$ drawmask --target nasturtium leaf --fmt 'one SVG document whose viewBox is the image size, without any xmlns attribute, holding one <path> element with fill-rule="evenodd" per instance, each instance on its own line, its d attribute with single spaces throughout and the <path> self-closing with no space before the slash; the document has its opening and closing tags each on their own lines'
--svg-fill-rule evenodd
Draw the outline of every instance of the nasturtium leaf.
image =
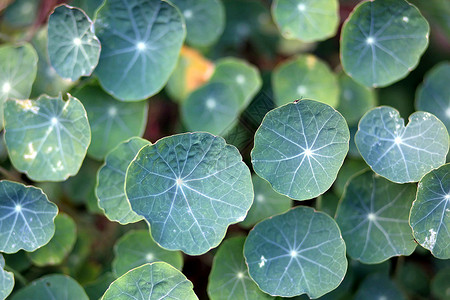
<svg viewBox="0 0 450 300">
<path fill-rule="evenodd" d="M 223 32 L 225 25 L 225 12 L 221 0 L 172 0 L 171 2 L 180 10 L 183 15 L 186 25 L 187 34 L 186 37 L 186 42 L 192 46 L 200 46 L 202 47 L 211 45 L 216 41 Z"/>
<path fill-rule="evenodd" d="M 446 126 L 448 131 L 450 132 L 450 87 L 448 80 L 450 77 L 450 62 L 445 62 L 439 64 L 431 69 L 427 74 L 424 81 L 417 90 L 416 97 L 416 107 L 418 110 L 430 112 L 440 119 Z"/>
<path fill-rule="evenodd" d="M 170 136 L 160 140 L 153 145 L 144 146 L 129 166 L 126 175 L 125 190 L 133 211 L 143 216 L 150 225 L 153 238 L 162 247 L 172 250 L 180 250 L 191 255 L 199 255 L 218 245 L 223 238 L 229 225 L 243 220 L 251 206 L 253 198 L 253 190 L 250 172 L 235 146 L 227 145 L 224 139 L 207 133 L 196 132 Z"/>
<path fill-rule="evenodd" d="M 227 239 L 222 243 L 214 257 L 211 271 L 209 277 L 207 290 L 210 300 L 248 299 L 259 299 L 261 300 L 274 298 L 262 292 L 255 283 L 249 276 L 247 266 L 244 259 L 243 252 L 245 237 L 238 236 Z"/>
<path fill-rule="evenodd" d="M 241 222 L 240 225 L 245 228 L 250 228 L 260 221 L 268 217 L 285 212 L 293 205 L 291 199 L 274 191 L 268 182 L 256 175 L 252 175 L 252 178 L 254 190 L 254 200 L 252 205 L 244 221 Z"/>
<path fill-rule="evenodd" d="M 95 23 L 95 32 L 101 42 L 102 48 L 99 62 L 95 72 L 103 88 L 116 98 L 126 101 L 133 101 L 145 99 L 155 94 L 162 89 L 176 65 L 180 50 L 186 34 L 185 25 L 179 10 L 167 1 L 153 0 L 108 0 L 98 11 Z"/>
<path fill-rule="evenodd" d="M 217 135 L 222 135 L 227 131 L 236 120 L 239 114 L 239 104 L 237 94 L 233 88 L 223 83 L 215 82 L 204 85 L 190 94 L 182 104 L 181 109 L 181 113 L 183 121 L 188 129 L 192 131 L 205 131 Z"/>
<path fill-rule="evenodd" d="M 51 64 L 59 75 L 64 78 L 68 78 L 74 81 L 83 76 L 90 76 L 98 62 L 100 54 L 100 43 L 93 31 L 93 23 L 83 10 L 66 5 L 62 5 L 55 8 L 48 21 L 48 53 Z"/>
<path fill-rule="evenodd" d="M 337 0 L 276 0 L 272 2 L 272 15 L 283 36 L 288 39 L 299 39 L 306 42 L 310 42 L 319 41 L 334 36 L 337 30 L 339 23 L 339 17 L 338 12 L 339 4 Z"/>
<path fill-rule="evenodd" d="M 428 46 L 429 26 L 427 22 L 416 7 L 404 0 L 376 0 L 372 1 L 364 1 L 356 7 L 344 24 L 342 31 L 340 51 L 342 64 L 345 72 L 358 82 L 370 87 L 381 87 L 386 86 L 401 79 L 417 66 L 420 57 Z"/>
<path fill-rule="evenodd" d="M 27 253 L 32 262 L 37 266 L 57 265 L 61 263 L 70 252 L 75 244 L 76 238 L 76 225 L 72 218 L 65 214 L 58 214 L 54 220 L 55 226 L 55 232 L 51 240 L 47 244 L 31 253 Z"/>
<path fill-rule="evenodd" d="M 261 290 L 274 296 L 290 297 L 306 293 L 310 298 L 315 299 L 335 289 L 342 281 L 347 269 L 347 262 L 345 251 L 346 246 L 336 223 L 331 217 L 324 213 L 315 211 L 309 207 L 298 206 L 283 214 L 264 220 L 256 225 L 247 238 L 244 248 L 244 254 L 251 278 L 257 283 Z"/>
<path fill-rule="evenodd" d="M 6 9 L 2 17 L 9 26 L 16 28 L 29 26 L 33 24 L 35 20 L 38 15 L 40 2 L 33 0 L 14 0 Z M 6 1 L 2 1 L 1 5 Z"/>
<path fill-rule="evenodd" d="M 108 288 L 110 285 L 116 278 L 112 272 L 106 272 L 101 275 L 94 280 L 84 285 L 84 288 L 90 300 L 91 299 L 100 299 L 104 293 Z"/>
<path fill-rule="evenodd" d="M 448 300 L 450 297 L 450 281 L 448 280 L 450 277 L 450 266 L 439 271 L 433 278 L 431 282 L 431 292 L 437 299 L 444 300 Z"/>
<path fill-rule="evenodd" d="M 150 143 L 150 142 L 139 137 L 135 137 L 121 143 L 106 156 L 104 165 L 98 170 L 97 178 L 96 195 L 98 199 L 98 204 L 100 208 L 104 210 L 106 217 L 111 220 L 123 224 L 134 223 L 143 219 L 132 211 L 130 204 L 127 199 L 125 193 L 125 179 L 126 171 L 129 165 L 141 148 Z"/>
<path fill-rule="evenodd" d="M 72 300 L 89 300 L 82 286 L 72 278 L 66 275 L 58 274 L 52 274 L 40 278 L 34 281 L 25 287 L 14 293 L 11 299 L 16 300 L 43 299 Z"/>
<path fill-rule="evenodd" d="M 114 247 L 115 256 L 112 265 L 112 269 L 117 277 L 121 276 L 133 268 L 149 263 L 160 261 L 166 262 L 180 271 L 183 265 L 183 258 L 181 252 L 177 251 L 169 251 L 162 248 L 154 242 L 148 230 L 138 230 L 128 232 L 118 240 Z"/>
<path fill-rule="evenodd" d="M 339 96 L 339 88 L 336 76 L 325 63 L 314 56 L 309 54 L 299 56 L 282 63 L 275 68 L 272 75 L 272 82 L 276 105 L 282 105 L 296 100 L 305 98 L 312 99 L 322 102 L 334 107 L 338 106 Z"/>
<path fill-rule="evenodd" d="M 384 299 L 389 300 L 406 300 L 406 299 L 402 292 L 386 274 L 375 273 L 368 276 L 364 280 L 360 285 L 356 294 L 354 297 L 355 300 L 380 300 Z"/>
<path fill-rule="evenodd" d="M 26 43 L 20 46 L 16 46 L 5 44 L 0 46 L 0 128 L 3 128 L 3 109 L 5 101 L 9 98 L 20 99 L 24 99 L 28 98 L 31 92 L 33 82 L 35 79 L 37 71 L 38 56 L 34 48 L 29 44 Z"/>
<path fill-rule="evenodd" d="M 336 214 L 336 220 L 340 228 L 347 247 L 347 252 L 350 257 L 365 263 L 373 264 L 382 262 L 394 256 L 405 255 L 410 255 L 416 247 L 408 222 L 409 210 L 414 199 L 416 188 L 414 184 L 396 184 L 367 170 L 352 177 L 347 185 L 343 196 L 340 201 Z"/>
<path fill-rule="evenodd" d="M 77 173 L 81 166 L 91 139 L 91 132 L 85 109 L 80 101 L 68 94 L 68 100 L 64 101 L 61 95 L 54 98 L 43 95 L 37 101 L 27 100 L 8 100 L 5 104 L 4 118 L 5 124 L 5 139 L 10 159 L 15 168 L 27 174 L 30 179 L 37 181 L 63 181 Z"/>
<path fill-rule="evenodd" d="M 351 177 L 362 170 L 369 167 L 367 165 L 364 161 L 360 160 L 352 159 L 348 158 L 344 163 L 340 169 L 333 187 L 335 192 L 338 196 L 341 196 L 344 192 L 345 187 L 347 183 L 350 178 Z"/>
<path fill-rule="evenodd" d="M 74 6 L 82 9 L 91 19 L 95 19 L 95 14 L 100 7 L 105 1 L 106 0 L 74 0 L 70 3 Z"/>
<path fill-rule="evenodd" d="M 417 196 L 412 206 L 409 221 L 412 228 L 415 239 L 420 245 L 429 250 L 436 257 L 442 259 L 450 259 L 450 164 L 446 164 L 432 171 L 424 176 L 420 181 L 418 187 Z"/>
<path fill-rule="evenodd" d="M 355 142 L 362 156 L 369 166 L 378 174 L 396 183 L 417 182 L 429 171 L 444 164 L 449 147 L 449 135 L 443 123 L 432 114 L 425 112 L 417 112 L 409 116 L 409 123 L 405 126 L 404 121 L 396 109 L 386 106 L 382 106 L 373 109 L 366 113 L 360 121 L 358 130 L 355 136 Z"/>
<path fill-rule="evenodd" d="M 87 85 L 74 93 L 74 96 L 81 100 L 86 110 L 91 129 L 92 141 L 88 149 L 88 155 L 101 161 L 109 151 L 115 147 L 121 142 L 134 136 L 141 136 L 144 132 L 147 120 L 147 116 L 148 106 L 146 101 L 128 103 L 119 101 L 103 91 L 99 86 Z"/>
<path fill-rule="evenodd" d="M 2 255 L 0 253 L 0 299 L 6 299 L 6 297 L 10 294 L 13 289 L 14 285 L 14 273 L 10 272 L 4 270 L 5 265 L 5 261 Z"/>
<path fill-rule="evenodd" d="M 351 77 L 347 76 L 344 72 L 338 74 L 338 79 L 340 91 L 339 103 L 336 108 L 344 117 L 349 125 L 349 126 L 356 125 L 365 112 L 371 109 L 376 106 L 376 99 L 374 90 L 368 88 L 354 81 Z"/>
<path fill-rule="evenodd" d="M 314 198 L 328 190 L 334 181 L 348 151 L 349 143 L 349 131 L 344 118 L 335 110 L 326 104 L 311 100 L 301 100 L 272 110 L 267 114 L 255 135 L 254 147 L 251 153 L 253 168 L 258 175 L 268 181 L 276 191 L 293 199 L 302 200 Z"/>
<path fill-rule="evenodd" d="M 228 85 L 230 87 L 237 93 L 240 110 L 244 110 L 262 86 L 262 80 L 258 69 L 254 66 L 243 60 L 235 58 L 230 57 L 226 58 L 223 58 L 217 61 L 213 74 L 209 82 L 221 82 Z"/>
<path fill-rule="evenodd" d="M 101 300 L 128 300 L 126 299 L 143 300 L 172 299 L 194 300 L 198 299 L 193 290 L 193 285 L 181 272 L 165 262 L 156 262 L 144 265 L 131 270 L 113 282 L 103 296 Z"/>
<path fill-rule="evenodd" d="M 7 253 L 14 253 L 22 249 L 29 251 L 33 251 L 48 243 L 54 234 L 55 230 L 54 219 L 58 212 L 57 206 L 48 200 L 46 195 L 39 189 L 32 186 L 26 186 L 22 184 L 5 180 L 0 181 L 0 215 L 2 216 L 0 220 L 0 251 Z"/>
</svg>

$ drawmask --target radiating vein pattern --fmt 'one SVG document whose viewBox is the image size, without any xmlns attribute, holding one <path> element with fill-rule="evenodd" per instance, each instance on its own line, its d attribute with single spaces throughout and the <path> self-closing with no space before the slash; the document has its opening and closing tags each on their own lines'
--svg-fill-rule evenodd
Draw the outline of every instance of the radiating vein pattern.
<svg viewBox="0 0 450 300">
<path fill-rule="evenodd" d="M 161 262 L 156 262 L 151 264 L 146 264 L 131 270 L 113 282 L 105 293 L 101 299 L 104 300 L 154 300 L 166 299 L 181 300 L 193 300 L 198 299 L 193 291 L 193 285 L 182 273 L 167 263 Z"/>
<path fill-rule="evenodd" d="M 25 186 L 19 183 L 3 180 L 0 184 L 0 251 L 7 253 L 14 253 L 22 249 L 29 251 L 33 251 L 49 242 L 55 232 L 54 219 L 56 217 L 58 210 L 55 204 L 51 203 L 40 189 L 29 186 Z"/>
<path fill-rule="evenodd" d="M 100 54 L 100 43 L 93 31 L 93 23 L 85 13 L 80 9 L 64 5 L 55 8 L 54 12 L 50 15 L 48 25 L 48 53 L 51 64 L 59 75 L 64 78 L 68 78 L 73 81 L 77 80 L 80 76 L 88 76 L 91 74 L 98 62 Z"/>
<path fill-rule="evenodd" d="M 64 101 L 61 96 L 54 98 L 42 95 L 37 101 L 27 100 L 7 100 L 5 107 L 5 139 L 10 159 L 17 170 L 27 173 L 28 177 L 36 181 L 62 181 L 77 173 L 86 154 L 87 149 L 90 143 L 91 134 L 86 112 L 80 101 L 68 94 L 68 100 Z"/>
<path fill-rule="evenodd" d="M 104 165 L 98 170 L 97 178 L 96 195 L 98 199 L 98 206 L 104 211 L 107 218 L 114 221 L 124 224 L 133 223 L 142 220 L 142 217 L 137 215 L 131 208 L 130 204 L 127 199 L 125 192 L 125 182 L 126 170 L 133 159 L 142 147 L 150 143 L 146 140 L 135 137 L 121 143 L 106 156 Z"/>
<path fill-rule="evenodd" d="M 355 138 L 355 142 L 363 158 L 376 173 L 394 182 L 400 183 L 417 182 L 429 171 L 444 164 L 449 147 L 449 135 L 443 123 L 432 114 L 425 112 L 416 112 L 409 117 L 409 122 L 406 127 L 398 111 L 391 107 L 383 106 L 373 109 L 365 114 L 361 120 Z"/>
<path fill-rule="evenodd" d="M 304 200 L 313 198 L 325 192 L 333 183 L 349 149 L 349 131 L 345 120 L 338 112 L 328 105 L 313 100 L 303 100 L 288 104 L 273 110 L 267 114 L 255 135 L 255 143 L 251 154 L 253 167 L 257 174 L 268 181 L 277 192 L 298 200 Z"/>
<path fill-rule="evenodd" d="M 429 250 L 436 257 L 442 259 L 450 259 L 450 164 L 446 164 L 432 171 L 424 176 L 419 182 L 417 196 L 412 206 L 409 221 L 412 228 L 414 236 L 420 245 Z"/>
<path fill-rule="evenodd" d="M 416 188 L 414 184 L 396 184 L 383 178 L 369 170 L 354 176 L 347 185 L 343 197 L 340 201 L 336 215 L 336 220 L 342 231 L 342 234 L 347 246 L 347 252 L 350 257 L 369 264 L 379 263 L 394 256 L 409 255 L 413 252 L 416 246 L 408 223 L 409 211 L 415 196 Z"/>
<path fill-rule="evenodd" d="M 226 144 L 224 139 L 210 134 L 198 132 L 176 135 L 161 139 L 156 144 L 143 147 L 128 168 L 126 178 L 126 193 L 132 208 L 138 215 L 142 215 L 149 222 L 153 238 L 164 248 L 175 250 L 181 250 L 192 255 L 201 254 L 218 245 L 223 238 L 228 225 L 238 222 L 243 220 L 252 203 L 253 197 L 253 189 L 249 170 L 235 147 Z"/>
<path fill-rule="evenodd" d="M 254 299 L 265 300 L 274 299 L 271 296 L 261 291 L 255 283 L 249 276 L 247 266 L 244 259 L 243 252 L 245 237 L 241 236 L 229 238 L 223 242 L 214 256 L 214 260 L 208 282 L 208 295 L 211 300 L 226 300 L 235 299 L 250 300 Z"/>
<path fill-rule="evenodd" d="M 118 99 L 126 101 L 133 101 L 145 99 L 161 90 L 175 67 L 186 32 L 184 23 L 180 12 L 169 2 L 157 0 L 109 0 L 99 10 L 95 24 L 95 32 L 102 43 L 102 48 L 99 63 L 96 69 L 96 73 L 103 88 Z"/>
<path fill-rule="evenodd" d="M 331 217 L 321 212 L 316 212 L 310 207 L 298 206 L 283 214 L 264 220 L 256 225 L 247 238 L 244 248 L 244 256 L 249 269 L 249 274 L 263 291 L 273 296 L 290 297 L 306 293 L 310 298 L 317 298 L 336 288 L 342 280 L 347 270 L 347 260 L 345 254 L 345 244 L 337 225 Z"/>
<path fill-rule="evenodd" d="M 12 292 L 14 285 L 14 273 L 10 272 L 4 270 L 5 265 L 5 261 L 3 256 L 0 253 L 0 298 L 2 299 L 6 299 L 8 295 Z"/>
<path fill-rule="evenodd" d="M 420 57 L 428 46 L 429 26 L 427 22 L 416 7 L 403 0 L 375 0 L 373 1 L 365 1 L 358 5 L 344 24 L 341 39 L 341 55 L 343 67 L 346 73 L 362 84 L 371 87 L 386 86 L 406 76 L 418 64 Z"/>
</svg>

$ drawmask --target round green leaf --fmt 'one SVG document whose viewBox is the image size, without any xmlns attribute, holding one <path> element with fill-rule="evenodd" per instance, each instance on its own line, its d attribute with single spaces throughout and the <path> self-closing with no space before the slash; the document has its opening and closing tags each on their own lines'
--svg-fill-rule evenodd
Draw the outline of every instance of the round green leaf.
<svg viewBox="0 0 450 300">
<path fill-rule="evenodd" d="M 185 26 L 181 15 L 178 9 L 168 2 L 156 0 L 134 0 L 130 1 L 116 0 L 108 0 L 98 11 L 95 23 L 95 31 L 102 44 L 102 49 L 99 62 L 95 72 L 102 86 L 109 93 L 120 100 L 132 101 L 145 99 L 155 94 L 162 89 L 176 65 L 180 50 L 186 34 Z"/>
<path fill-rule="evenodd" d="M 33 251 L 48 243 L 54 234 L 55 230 L 54 220 L 58 212 L 57 206 L 48 200 L 46 195 L 39 189 L 32 186 L 26 186 L 22 184 L 10 181 L 2 180 L 0 184 L 0 223 L 0 251 L 7 253 L 14 253 L 22 249 L 29 251 Z"/>
<path fill-rule="evenodd" d="M 72 278 L 66 275 L 58 274 L 53 274 L 42 277 L 34 281 L 30 284 L 20 290 L 11 297 L 11 300 L 47 299 L 68 300 L 89 300 L 82 286 Z"/>
<path fill-rule="evenodd" d="M 354 298 L 356 300 L 384 300 L 382 299 L 391 300 L 407 300 L 402 293 L 395 284 L 391 281 L 387 275 L 378 273 L 376 273 L 369 276 L 361 283 L 357 292 Z"/>
<path fill-rule="evenodd" d="M 6 299 L 6 298 L 12 291 L 15 283 L 14 282 L 14 273 L 10 272 L 4 270 L 5 265 L 5 261 L 2 255 L 0 253 L 0 299 Z"/>
<path fill-rule="evenodd" d="M 282 105 L 293 101 L 297 99 L 302 99 L 307 98 L 316 100 L 327 104 L 336 108 L 339 100 L 339 88 L 336 76 L 326 64 L 312 55 L 302 55 L 282 63 L 274 69 L 272 77 L 272 82 L 276 105 Z"/>
<path fill-rule="evenodd" d="M 420 245 L 429 250 L 436 257 L 442 259 L 450 259 L 450 164 L 446 164 L 438 168 L 425 175 L 420 181 L 418 187 L 417 196 L 412 206 L 409 221 L 412 228 L 415 239 Z"/>
<path fill-rule="evenodd" d="M 240 225 L 245 228 L 250 228 L 260 221 L 268 217 L 285 212 L 293 205 L 291 199 L 274 191 L 269 183 L 263 179 L 256 175 L 253 175 L 252 178 L 254 190 L 254 200 L 252 205 L 244 221 L 241 222 Z"/>
<path fill-rule="evenodd" d="M 100 208 L 104 210 L 106 217 L 111 220 L 123 224 L 134 223 L 143 219 L 134 212 L 133 212 L 125 194 L 125 179 L 126 171 L 129 165 L 141 148 L 150 143 L 148 141 L 138 137 L 135 137 L 121 143 L 106 156 L 105 163 L 98 171 L 97 178 L 96 195 L 98 199 L 98 204 Z"/>
<path fill-rule="evenodd" d="M 214 257 L 211 271 L 209 277 L 207 290 L 209 298 L 213 300 L 246 299 L 272 299 L 274 298 L 262 292 L 250 277 L 244 259 L 243 252 L 245 237 L 233 237 L 224 241 L 218 250 Z"/>
<path fill-rule="evenodd" d="M 98 86 L 87 85 L 74 93 L 74 96 L 81 100 L 86 110 L 92 133 L 92 141 L 88 149 L 88 155 L 98 160 L 102 160 L 110 150 L 117 146 L 121 142 L 134 136 L 141 136 L 145 130 L 147 119 L 148 104 L 144 101 L 129 103 L 118 101 L 106 93 Z"/>
<path fill-rule="evenodd" d="M 446 126 L 448 131 L 450 132 L 450 86 L 448 83 L 448 78 L 450 78 L 450 62 L 443 62 L 432 68 L 427 74 L 424 81 L 417 90 L 416 97 L 416 108 L 419 110 L 430 112 L 440 119 Z"/>
<path fill-rule="evenodd" d="M 237 118 L 239 114 L 239 105 L 237 95 L 233 89 L 233 88 L 223 83 L 214 82 L 206 84 L 190 94 L 186 100 L 182 104 L 181 111 L 183 120 L 189 130 L 196 131 L 206 131 L 216 135 L 220 135 L 230 128 L 233 123 Z"/>
<path fill-rule="evenodd" d="M 416 188 L 414 184 L 407 184 L 401 185 L 393 183 L 368 170 L 351 178 L 340 201 L 336 214 L 336 220 L 342 231 L 342 235 L 347 245 L 347 252 L 350 257 L 364 263 L 373 264 L 382 262 L 394 256 L 409 255 L 415 250 L 416 246 L 408 222 L 409 210 L 414 199 Z"/>
<path fill-rule="evenodd" d="M 272 13 L 274 20 L 283 36 L 288 39 L 299 39 L 306 42 L 311 42 L 323 40 L 335 35 L 339 24 L 339 19 L 338 10 L 339 4 L 337 0 L 276 0 L 272 2 Z"/>
<path fill-rule="evenodd" d="M 149 222 L 153 237 L 158 244 L 165 248 L 173 250 L 181 250 L 190 255 L 197 255 L 202 254 L 217 246 L 223 238 L 229 225 L 243 220 L 252 203 L 253 197 L 253 189 L 249 170 L 235 146 L 227 145 L 224 139 L 210 134 L 197 132 L 176 135 L 164 138 L 152 145 L 144 146 L 139 152 L 128 168 L 126 176 L 125 190 L 133 211 L 142 216 Z"/>
<path fill-rule="evenodd" d="M 146 264 L 131 270 L 113 282 L 103 296 L 101 300 L 125 300 L 129 299 L 140 300 L 173 299 L 180 299 L 187 300 L 198 299 L 194 293 L 192 283 L 178 270 L 166 263 L 162 262 L 157 262 L 150 264 Z"/>
<path fill-rule="evenodd" d="M 306 293 L 311 298 L 317 298 L 335 289 L 342 281 L 347 269 L 347 260 L 345 254 L 345 244 L 338 227 L 335 221 L 325 213 L 315 211 L 309 207 L 298 206 L 281 215 L 270 218 L 258 223 L 250 233 L 245 243 L 244 252 L 245 259 L 249 269 L 249 273 L 252 278 L 264 292 L 274 296 L 290 297 Z"/>
<path fill-rule="evenodd" d="M 168 263 L 180 271 L 183 265 L 183 258 L 181 252 L 177 251 L 169 251 L 162 248 L 154 242 L 148 230 L 138 230 L 128 232 L 118 240 L 114 247 L 114 252 L 115 256 L 112 264 L 112 268 L 117 277 L 121 276 L 130 270 L 143 264 L 161 261 Z"/>
<path fill-rule="evenodd" d="M 66 5 L 62 5 L 55 8 L 48 21 L 48 53 L 51 64 L 59 75 L 64 78 L 68 78 L 74 81 L 83 76 L 89 76 L 97 65 L 100 54 L 100 43 L 93 31 L 93 23 L 87 15 L 82 10 Z"/>
<path fill-rule="evenodd" d="M 31 92 L 33 82 L 36 78 L 38 57 L 36 52 L 30 44 L 25 43 L 21 46 L 3 45 L 0 46 L 0 128 L 3 128 L 3 111 L 4 103 L 8 98 L 21 99 L 27 99 Z"/>
<path fill-rule="evenodd" d="M 427 22 L 416 7 L 403 0 L 375 0 L 373 1 L 364 1 L 356 7 L 344 24 L 341 36 L 341 45 L 340 49 L 342 65 L 346 73 L 358 82 L 370 87 L 381 87 L 386 86 L 403 78 L 416 67 L 422 54 L 428 46 L 429 26 Z"/>
<path fill-rule="evenodd" d="M 396 109 L 386 106 L 382 106 L 373 109 L 366 113 L 360 121 L 358 130 L 355 136 L 355 142 L 361 155 L 370 167 L 378 174 L 396 183 L 417 182 L 429 171 L 444 164 L 449 147 L 449 135 L 443 123 L 432 114 L 425 112 L 417 112 L 409 116 L 409 122 L 406 127 L 403 120 Z"/>
<path fill-rule="evenodd" d="M 64 101 L 61 96 L 54 98 L 42 95 L 37 101 L 25 100 L 10 100 L 5 103 L 5 141 L 12 164 L 20 171 L 26 173 L 30 179 L 37 181 L 63 181 L 77 173 L 81 166 L 91 139 L 91 133 L 85 109 L 79 100 L 68 94 L 68 100 Z"/>
<path fill-rule="evenodd" d="M 27 254 L 35 266 L 57 265 L 61 263 L 70 252 L 75 244 L 76 236 L 76 225 L 72 218 L 65 214 L 58 214 L 55 219 L 55 233 L 49 243 L 33 252 Z"/>
<path fill-rule="evenodd" d="M 179 9 L 183 15 L 186 25 L 187 34 L 186 37 L 186 42 L 193 46 L 209 46 L 215 42 L 223 32 L 225 25 L 225 12 L 221 0 L 172 0 L 171 2 Z"/>
<path fill-rule="evenodd" d="M 267 114 L 255 135 L 254 147 L 251 153 L 253 168 L 257 174 L 268 181 L 276 191 L 293 199 L 302 200 L 314 198 L 328 190 L 334 181 L 348 151 L 349 145 L 349 131 L 344 118 L 335 110 L 326 104 L 311 100 L 302 100 L 274 109 Z"/>
<path fill-rule="evenodd" d="M 210 82 L 220 82 L 225 84 L 232 88 L 237 93 L 240 110 L 244 110 L 248 105 L 256 94 L 260 89 L 262 85 L 262 80 L 258 69 L 244 60 L 229 57 L 227 58 L 223 58 L 217 61 L 212 77 L 210 78 Z"/>
<path fill-rule="evenodd" d="M 431 285 L 431 291 L 434 296 L 438 299 L 443 300 L 448 300 L 450 297 L 450 281 L 448 280 L 450 277 L 450 267 L 441 270 L 436 274 L 432 280 Z"/>
<path fill-rule="evenodd" d="M 349 126 L 356 125 L 364 113 L 376 106 L 376 102 L 375 93 L 373 90 L 361 85 L 348 76 L 343 72 L 338 75 L 338 79 L 340 91 L 339 104 L 336 109 L 343 115 L 349 125 Z"/>
</svg>

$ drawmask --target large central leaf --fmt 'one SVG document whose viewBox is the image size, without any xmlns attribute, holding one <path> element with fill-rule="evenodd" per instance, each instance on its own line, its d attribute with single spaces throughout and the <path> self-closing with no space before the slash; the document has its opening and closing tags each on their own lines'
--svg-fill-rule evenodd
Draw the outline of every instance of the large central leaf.
<svg viewBox="0 0 450 300">
<path fill-rule="evenodd" d="M 103 88 L 118 99 L 128 101 L 142 100 L 157 93 L 164 86 L 175 67 L 182 44 L 186 34 L 185 26 L 179 11 L 169 2 L 157 0 L 109 0 L 102 6 L 97 15 L 97 19 L 95 23 L 96 33 L 102 43 L 102 49 L 99 63 L 96 69 L 96 73 Z"/>
<path fill-rule="evenodd" d="M 132 208 L 138 215 L 142 215 L 149 222 L 154 239 L 163 247 L 169 249 L 179 249 L 191 255 L 199 255 L 218 245 L 223 238 L 229 225 L 243 220 L 252 203 L 253 197 L 253 188 L 249 170 L 236 148 L 226 144 L 223 138 L 214 136 L 208 133 L 188 133 L 163 138 L 153 145 L 144 146 L 130 165 L 127 171 L 125 186 L 126 193 Z"/>
</svg>

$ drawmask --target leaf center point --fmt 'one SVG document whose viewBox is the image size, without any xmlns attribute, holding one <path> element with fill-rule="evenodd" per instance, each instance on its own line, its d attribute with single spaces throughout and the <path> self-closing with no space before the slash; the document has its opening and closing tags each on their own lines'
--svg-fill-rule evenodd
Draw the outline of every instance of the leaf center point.
<svg viewBox="0 0 450 300">
<path fill-rule="evenodd" d="M 2 91 L 3 93 L 7 93 L 11 90 L 11 86 L 9 82 L 5 82 L 2 87 Z"/>
</svg>

